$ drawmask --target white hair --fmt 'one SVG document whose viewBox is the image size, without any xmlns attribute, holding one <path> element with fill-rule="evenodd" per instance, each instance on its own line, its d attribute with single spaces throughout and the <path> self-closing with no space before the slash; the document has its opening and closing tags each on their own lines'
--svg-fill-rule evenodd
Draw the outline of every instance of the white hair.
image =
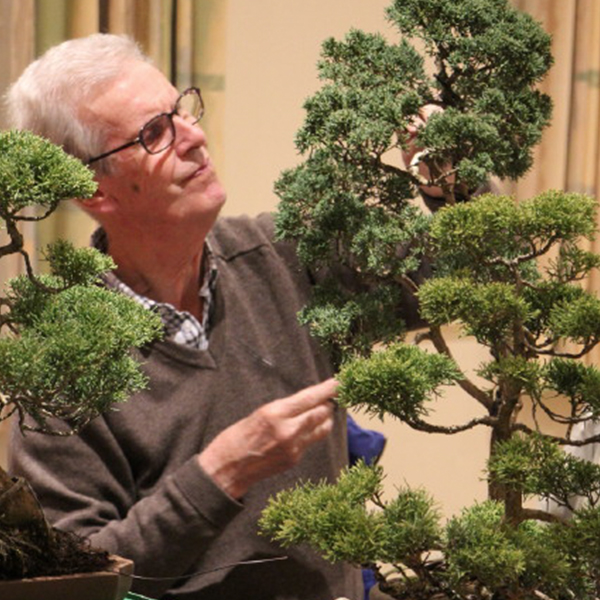
<svg viewBox="0 0 600 600">
<path fill-rule="evenodd" d="M 5 98 L 10 126 L 17 129 L 27 129 L 61 146 L 69 153 L 84 161 L 105 151 L 105 131 L 99 126 L 81 121 L 78 108 L 100 87 L 118 78 L 125 65 L 135 61 L 152 62 L 131 38 L 121 35 L 96 33 L 86 37 L 69 40 L 51 48 L 27 67 L 20 77 L 9 89 Z M 108 173 L 107 161 L 100 161 L 95 170 L 100 173 Z"/>
</svg>

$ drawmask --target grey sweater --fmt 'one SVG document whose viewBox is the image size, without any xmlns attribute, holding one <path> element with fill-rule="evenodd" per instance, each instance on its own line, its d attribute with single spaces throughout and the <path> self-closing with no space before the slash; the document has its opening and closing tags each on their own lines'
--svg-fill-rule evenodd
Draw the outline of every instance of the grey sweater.
<svg viewBox="0 0 600 600">
<path fill-rule="evenodd" d="M 330 565 L 306 548 L 282 549 L 257 533 L 257 520 L 269 496 L 301 479 L 334 479 L 347 460 L 344 412 L 338 410 L 333 435 L 310 448 L 297 467 L 254 486 L 240 503 L 227 496 L 201 471 L 195 456 L 223 429 L 244 417 L 263 404 L 330 377 L 330 363 L 305 330 L 298 326 L 295 313 L 306 303 L 312 284 L 307 272 L 299 266 L 291 245 L 272 242 L 272 221 L 266 216 L 255 219 L 220 219 L 211 235 L 211 245 L 218 261 L 219 270 L 208 351 L 198 351 L 167 341 L 157 342 L 140 353 L 150 386 L 114 411 L 94 421 L 81 435 L 68 439 L 33 434 L 12 436 L 11 471 L 30 480 L 51 520 L 58 527 L 76 531 L 88 537 L 94 545 L 134 560 L 136 575 L 175 578 L 167 581 L 134 581 L 133 589 L 154 598 L 198 600 L 229 600 L 254 598 L 268 600 L 332 600 L 342 595 L 358 600 L 363 596 L 359 571 L 344 565 Z M 260 565 L 232 567 L 201 576 L 193 573 L 237 562 L 284 554 L 288 560 Z"/>
</svg>

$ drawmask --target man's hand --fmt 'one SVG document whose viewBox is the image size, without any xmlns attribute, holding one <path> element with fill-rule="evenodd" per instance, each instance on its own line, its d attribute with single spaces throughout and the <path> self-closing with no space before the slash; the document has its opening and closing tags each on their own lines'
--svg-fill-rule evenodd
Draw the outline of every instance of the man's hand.
<svg viewBox="0 0 600 600">
<path fill-rule="evenodd" d="M 328 435 L 333 427 L 333 405 L 330 400 L 336 396 L 337 382 L 331 379 L 314 386 L 309 387 L 289 397 L 273 401 L 261 407 L 245 418 L 221 432 L 198 457 L 199 465 L 224 491 L 234 498 L 240 499 L 253 484 L 274 474 L 285 471 L 298 463 L 308 447 Z"/>
</svg>

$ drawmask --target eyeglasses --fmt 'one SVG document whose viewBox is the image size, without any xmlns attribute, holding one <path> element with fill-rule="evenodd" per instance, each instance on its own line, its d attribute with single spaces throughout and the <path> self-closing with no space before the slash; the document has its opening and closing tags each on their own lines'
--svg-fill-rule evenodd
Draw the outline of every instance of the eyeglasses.
<svg viewBox="0 0 600 600">
<path fill-rule="evenodd" d="M 197 124 L 204 114 L 204 105 L 200 90 L 196 87 L 190 87 L 184 91 L 177 100 L 172 111 L 168 113 L 160 113 L 142 126 L 137 137 L 133 140 L 111 150 L 89 159 L 86 163 L 88 165 L 133 146 L 139 143 L 147 153 L 153 155 L 163 151 L 173 144 L 176 134 L 173 118 L 176 115 L 192 125 Z"/>
</svg>

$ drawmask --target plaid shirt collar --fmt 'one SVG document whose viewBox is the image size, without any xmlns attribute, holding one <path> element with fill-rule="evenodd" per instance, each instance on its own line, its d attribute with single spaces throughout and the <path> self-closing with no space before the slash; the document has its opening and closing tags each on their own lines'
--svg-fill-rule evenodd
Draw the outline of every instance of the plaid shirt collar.
<svg viewBox="0 0 600 600">
<path fill-rule="evenodd" d="M 198 321 L 193 315 L 186 311 L 179 311 L 169 303 L 161 303 L 136 293 L 116 276 L 114 272 L 109 272 L 103 275 L 103 280 L 108 287 L 115 289 L 136 301 L 149 310 L 155 311 L 160 317 L 163 322 L 165 337 L 177 343 L 199 350 L 207 350 L 209 341 L 210 320 L 218 271 L 216 259 L 208 244 L 206 244 L 203 259 L 203 267 L 198 277 L 201 277 L 199 295 L 203 302 L 202 322 Z M 103 229 L 99 227 L 92 236 L 92 246 L 106 254 L 109 246 L 106 234 Z"/>
</svg>

